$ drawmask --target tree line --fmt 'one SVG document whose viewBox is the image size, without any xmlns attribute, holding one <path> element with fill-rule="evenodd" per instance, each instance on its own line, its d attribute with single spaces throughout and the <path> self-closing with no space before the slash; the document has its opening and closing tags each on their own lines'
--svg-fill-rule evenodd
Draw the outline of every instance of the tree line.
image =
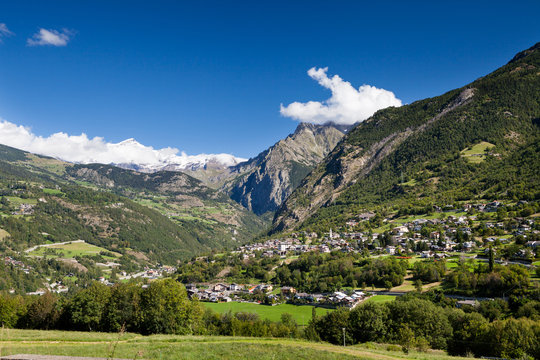
<svg viewBox="0 0 540 360">
<path fill-rule="evenodd" d="M 346 344 L 352 344 L 368 342 L 380 342 L 400 345 L 405 352 L 414 349 L 421 351 L 431 348 L 447 350 L 450 355 L 471 356 L 487 356 L 509 358 L 540 358 L 540 301 L 530 301 L 523 305 L 510 317 L 500 311 L 500 307 L 509 312 L 508 304 L 501 300 L 476 308 L 470 307 L 463 309 L 455 308 L 453 301 L 446 300 L 436 303 L 419 295 L 400 297 L 394 301 L 386 303 L 367 302 L 350 311 L 346 309 L 330 312 L 321 317 L 313 317 L 305 332 L 307 338 L 314 340 L 320 340 L 342 345 L 345 337 Z M 493 319 L 487 318 L 483 314 L 488 316 L 498 312 L 499 316 Z"/>
</svg>

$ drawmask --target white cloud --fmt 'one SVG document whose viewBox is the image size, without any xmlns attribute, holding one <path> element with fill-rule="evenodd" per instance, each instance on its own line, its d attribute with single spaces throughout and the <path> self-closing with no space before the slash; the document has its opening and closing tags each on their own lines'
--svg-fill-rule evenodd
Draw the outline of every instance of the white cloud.
<svg viewBox="0 0 540 360">
<path fill-rule="evenodd" d="M 75 135 L 69 135 L 63 132 L 55 133 L 47 137 L 40 136 L 33 134 L 29 128 L 12 123 L 0 118 L 0 143 L 34 153 L 53 157 L 71 162 L 82 163 L 131 164 L 142 165 L 145 170 L 159 170 L 167 165 L 169 169 L 181 169 L 202 166 L 209 162 L 215 162 L 227 166 L 232 166 L 247 159 L 237 158 L 229 154 L 211 154 L 189 155 L 174 148 L 169 147 L 161 149 L 155 149 L 150 146 L 144 146 L 133 139 L 129 139 L 118 143 L 108 143 L 101 137 L 88 138 L 87 134 Z"/>
<path fill-rule="evenodd" d="M 322 86 L 332 91 L 332 96 L 324 102 L 310 101 L 306 103 L 294 102 L 286 106 L 280 105 L 280 112 L 283 116 L 290 117 L 296 120 L 317 124 L 323 124 L 331 122 L 338 124 L 349 125 L 366 120 L 378 110 L 392 106 L 398 107 L 402 105 L 402 101 L 395 97 L 393 92 L 367 85 L 362 85 L 357 89 L 337 75 L 330 78 L 327 75 L 328 68 L 317 68 L 313 67 L 308 71 L 308 75 Z"/>
<path fill-rule="evenodd" d="M 41 46 L 48 45 L 60 47 L 61 46 L 66 46 L 74 32 L 63 28 L 61 32 L 53 29 L 49 30 L 42 28 L 40 28 L 39 32 L 33 35 L 32 38 L 27 39 L 27 46 Z"/>
<path fill-rule="evenodd" d="M 4 40 L 2 39 L 6 37 L 13 36 L 14 34 L 14 33 L 10 31 L 5 23 L 0 23 L 0 43 Z"/>
</svg>

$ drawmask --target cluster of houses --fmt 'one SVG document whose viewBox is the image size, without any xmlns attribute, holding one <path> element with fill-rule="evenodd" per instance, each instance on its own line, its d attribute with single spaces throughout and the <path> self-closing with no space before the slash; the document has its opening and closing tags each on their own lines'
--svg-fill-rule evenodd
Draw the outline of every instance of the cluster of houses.
<svg viewBox="0 0 540 360">
<path fill-rule="evenodd" d="M 383 243 L 381 233 L 361 232 L 333 232 L 332 229 L 319 240 L 316 233 L 294 233 L 288 238 L 272 239 L 265 242 L 246 245 L 239 247 L 236 253 L 240 253 L 245 259 L 259 255 L 264 257 L 279 256 L 284 256 L 312 251 L 327 253 L 333 251 L 356 252 L 366 248 L 376 254 L 386 253 L 392 255 L 397 254 L 406 249 L 415 250 L 423 257 L 445 257 L 444 252 L 457 250 L 466 252 L 474 250 L 477 246 L 473 238 L 473 231 L 470 226 L 470 221 L 478 220 L 476 216 L 458 216 L 450 215 L 445 218 L 437 219 L 418 219 L 398 225 L 390 230 L 391 244 Z M 531 230 L 534 224 L 534 219 L 517 218 L 512 230 L 512 235 L 524 235 Z M 493 212 L 503 205 L 500 201 L 494 201 L 486 204 L 465 204 L 461 210 L 466 211 L 473 209 L 482 212 Z M 345 225 L 352 227 L 363 221 L 368 221 L 377 215 L 372 212 L 367 212 L 358 215 L 355 219 L 349 220 Z M 505 224 L 501 222 L 482 221 L 483 226 L 488 229 L 505 229 Z M 503 243 L 509 240 L 506 236 L 492 236 L 486 239 L 488 243 L 499 241 Z M 441 211 L 455 211 L 450 205 L 437 210 Z M 458 241 L 458 235 L 466 235 L 467 241 Z M 535 249 L 538 245 L 535 241 L 526 244 Z M 429 233 L 422 231 L 425 227 L 432 229 Z M 389 218 L 382 221 L 388 223 Z"/>
<path fill-rule="evenodd" d="M 259 291 L 266 295 L 271 301 L 271 303 L 276 304 L 282 302 L 323 305 L 333 307 L 343 306 L 353 308 L 362 301 L 369 295 L 361 291 L 355 291 L 349 295 L 342 292 L 337 292 L 325 294 L 312 294 L 299 292 L 293 287 L 287 286 L 281 287 L 280 294 L 271 294 L 273 286 L 269 284 L 247 285 L 217 283 L 204 287 L 198 287 L 194 284 L 185 285 L 189 298 L 197 297 L 200 301 L 217 302 L 243 301 L 241 294 L 250 294 Z"/>
<path fill-rule="evenodd" d="M 173 266 L 163 265 L 158 265 L 156 268 L 145 267 L 144 270 L 136 273 L 130 274 L 122 270 L 119 274 L 119 279 L 126 280 L 136 278 L 142 278 L 152 280 L 158 279 L 172 274 L 176 272 L 177 268 Z"/>
<path fill-rule="evenodd" d="M 34 213 L 34 209 L 35 205 L 31 204 L 23 203 L 20 205 L 18 210 L 12 212 L 12 215 L 31 215 Z"/>
<path fill-rule="evenodd" d="M 232 253 L 241 253 L 244 259 L 247 259 L 255 257 L 257 252 L 260 252 L 262 257 L 285 256 L 291 253 L 299 254 L 307 252 L 316 251 L 323 253 L 328 253 L 339 250 L 347 252 L 351 252 L 355 251 L 355 247 L 349 242 L 337 235 L 323 238 L 318 244 L 305 244 L 298 238 L 297 234 L 293 234 L 293 237 L 289 238 L 268 240 L 263 243 L 248 244 L 240 247 Z M 313 233 L 308 236 L 313 239 L 317 237 L 317 234 Z"/>
<path fill-rule="evenodd" d="M 5 256 L 4 259 L 4 264 L 7 265 L 12 266 L 21 270 L 26 274 L 29 274 L 30 272 L 33 268 L 31 266 L 24 264 L 21 260 L 17 260 L 10 256 Z"/>
</svg>

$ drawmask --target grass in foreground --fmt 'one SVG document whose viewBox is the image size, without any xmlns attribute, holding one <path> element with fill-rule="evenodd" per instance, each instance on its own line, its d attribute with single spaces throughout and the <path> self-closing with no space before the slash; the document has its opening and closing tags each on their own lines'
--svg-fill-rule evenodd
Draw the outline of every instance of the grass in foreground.
<svg viewBox="0 0 540 360">
<path fill-rule="evenodd" d="M 219 303 L 201 302 L 204 306 L 209 308 L 218 313 L 225 313 L 229 311 L 233 313 L 242 312 L 257 313 L 261 319 L 267 319 L 276 322 L 280 321 L 282 313 L 287 313 L 291 314 L 294 320 L 300 325 L 307 325 L 312 315 L 312 310 L 313 306 L 305 305 L 301 305 L 283 304 L 272 306 L 249 303 L 234 302 L 224 303 Z M 320 308 L 316 308 L 317 315 L 324 315 L 329 311 L 333 311 L 332 309 Z"/>
<path fill-rule="evenodd" d="M 135 334 L 119 334 L 25 330 L 2 329 L 0 337 L 0 356 L 25 353 L 32 354 L 76 356 L 111 357 L 134 359 L 209 359 L 242 360 L 253 359 L 262 360 L 307 359 L 337 360 L 368 359 L 430 359 L 434 360 L 461 359 L 447 355 L 440 351 L 421 353 L 412 352 L 407 355 L 400 351 L 388 351 L 389 346 L 371 343 L 345 347 L 299 340 L 263 338 L 201 336 L 183 336 L 165 335 L 143 336 Z"/>
</svg>

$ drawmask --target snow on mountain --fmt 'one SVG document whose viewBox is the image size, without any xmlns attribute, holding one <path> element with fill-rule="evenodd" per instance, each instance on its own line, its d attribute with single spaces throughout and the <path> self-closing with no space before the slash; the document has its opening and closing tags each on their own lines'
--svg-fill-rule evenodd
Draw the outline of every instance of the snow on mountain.
<svg viewBox="0 0 540 360">
<path fill-rule="evenodd" d="M 115 159 L 124 161 L 110 161 L 106 162 L 121 167 L 131 169 L 143 172 L 154 172 L 164 170 L 174 171 L 193 170 L 210 167 L 215 168 L 224 168 L 233 166 L 245 161 L 246 159 L 236 157 L 230 154 L 210 154 L 188 155 L 184 152 L 180 152 L 176 149 L 172 148 L 167 148 L 156 150 L 151 147 L 142 145 L 133 138 L 114 144 L 107 144 L 111 153 L 116 154 Z M 93 162 L 104 162 L 102 161 L 90 161 Z"/>
<path fill-rule="evenodd" d="M 223 168 L 232 166 L 247 160 L 228 154 L 211 154 L 189 155 L 174 148 L 168 147 L 161 149 L 155 149 L 141 144 L 132 138 L 118 143 L 109 143 L 102 137 L 89 138 L 86 134 L 72 135 L 62 132 L 58 132 L 45 137 L 34 134 L 30 128 L 15 124 L 0 118 L 0 143 L 30 152 L 55 158 L 70 162 L 86 164 L 90 163 L 117 164 L 126 167 L 143 171 L 152 172 L 164 169 L 173 170 L 187 170 L 211 167 Z"/>
</svg>

